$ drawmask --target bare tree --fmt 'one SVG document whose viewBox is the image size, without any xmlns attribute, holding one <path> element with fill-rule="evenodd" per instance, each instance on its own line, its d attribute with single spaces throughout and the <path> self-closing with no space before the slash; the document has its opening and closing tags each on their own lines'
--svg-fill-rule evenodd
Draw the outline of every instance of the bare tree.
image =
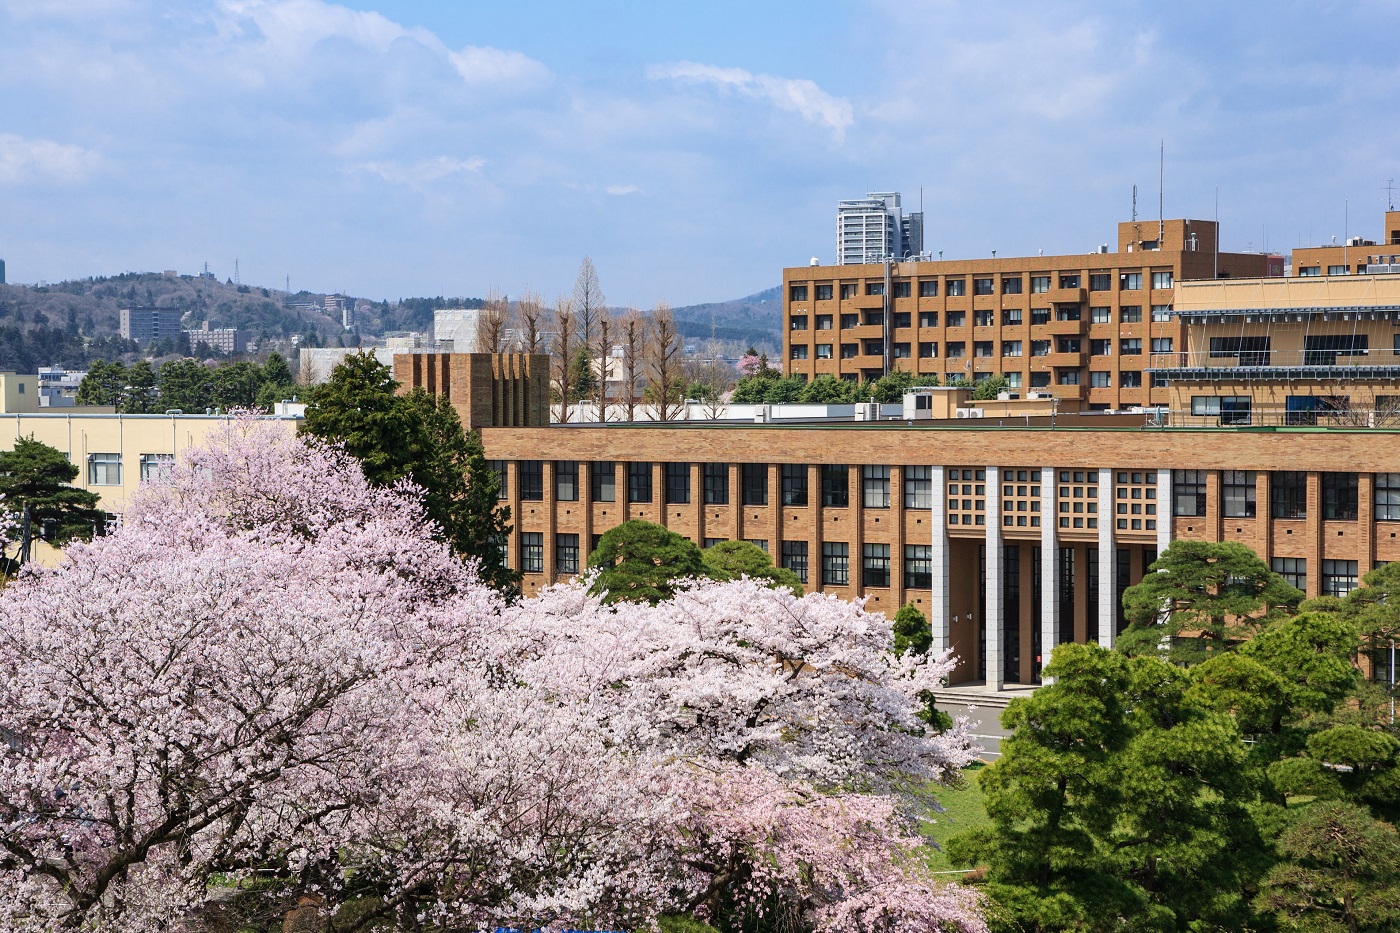
<svg viewBox="0 0 1400 933">
<path fill-rule="evenodd" d="M 478 333 L 477 346 L 478 352 L 499 353 L 505 349 L 506 333 L 510 324 L 510 308 L 508 298 L 493 286 L 488 292 L 478 319 Z"/>
<path fill-rule="evenodd" d="M 612 347 L 615 338 L 614 321 L 607 309 L 603 308 L 597 316 L 594 331 L 595 339 L 590 351 L 596 374 L 596 385 L 594 389 L 594 399 L 597 405 L 599 422 L 607 421 L 608 385 L 611 373 Z"/>
<path fill-rule="evenodd" d="M 711 341 L 704 354 L 686 358 L 683 363 L 683 383 L 692 397 L 702 403 L 704 416 L 710 420 L 718 419 L 723 409 L 726 395 L 734 387 L 736 369 L 720 356 L 715 341 Z"/>
<path fill-rule="evenodd" d="M 570 298 L 561 296 L 557 301 L 554 313 L 554 327 L 556 335 L 554 342 L 552 361 L 554 393 L 559 406 L 559 421 L 565 423 L 569 421 L 575 394 L 573 367 L 578 347 L 578 323 Z"/>
<path fill-rule="evenodd" d="M 635 421 L 637 403 L 640 399 L 645 379 L 644 373 L 649 333 L 649 318 L 634 308 L 629 308 L 622 317 L 619 327 L 619 338 L 624 354 L 621 366 L 619 393 L 626 421 Z"/>
<path fill-rule="evenodd" d="M 573 291 L 572 302 L 578 325 L 577 329 L 582 342 L 589 347 L 593 346 L 600 315 L 606 312 L 605 298 L 601 289 L 595 267 L 588 256 L 582 260 Z"/>
<path fill-rule="evenodd" d="M 519 297 L 517 310 L 521 332 L 521 348 L 524 353 L 535 353 L 547 352 L 547 342 L 543 332 L 547 311 L 542 297 L 537 293 L 527 290 Z"/>
<path fill-rule="evenodd" d="M 656 408 L 658 420 L 675 420 L 683 410 L 684 392 L 682 346 L 676 322 L 668 304 L 661 302 L 653 310 L 651 316 L 652 325 L 647 357 L 647 398 Z"/>
</svg>

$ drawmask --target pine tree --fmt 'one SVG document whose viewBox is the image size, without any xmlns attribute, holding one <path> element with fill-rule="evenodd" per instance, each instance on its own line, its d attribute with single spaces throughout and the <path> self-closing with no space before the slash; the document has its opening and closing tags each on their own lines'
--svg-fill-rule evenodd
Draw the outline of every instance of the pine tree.
<svg viewBox="0 0 1400 933">
<path fill-rule="evenodd" d="M 21 514 L 27 509 L 32 534 L 60 547 L 75 539 L 87 540 L 103 529 L 106 516 L 97 506 L 99 496 L 70 484 L 79 475 L 79 467 L 70 462 L 63 452 L 31 437 L 17 439 L 13 449 L 0 454 L 0 507 Z"/>
</svg>

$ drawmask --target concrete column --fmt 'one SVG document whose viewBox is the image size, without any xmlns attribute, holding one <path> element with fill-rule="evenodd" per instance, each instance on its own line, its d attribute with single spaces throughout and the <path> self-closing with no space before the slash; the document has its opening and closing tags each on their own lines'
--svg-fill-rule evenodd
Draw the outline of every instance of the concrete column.
<svg viewBox="0 0 1400 933">
<path fill-rule="evenodd" d="M 1004 683 L 1002 582 L 1001 477 L 1000 467 L 990 465 L 986 468 L 985 493 L 985 546 L 986 550 L 985 617 L 982 621 L 985 632 L 986 685 L 994 690 L 1001 690 Z"/>
<path fill-rule="evenodd" d="M 1098 579 L 1098 625 L 1099 645 L 1111 649 L 1115 643 L 1117 625 L 1115 591 L 1116 587 L 1116 555 L 1114 529 L 1113 470 L 1100 467 L 1098 471 Z"/>
<path fill-rule="evenodd" d="M 1057 619 L 1058 605 L 1059 571 L 1058 552 L 1057 473 L 1054 467 L 1043 467 L 1041 471 L 1041 562 L 1040 571 L 1041 603 L 1041 660 L 1042 668 L 1049 663 L 1058 633 Z M 1053 679 L 1042 676 L 1042 683 L 1049 684 Z"/>
<path fill-rule="evenodd" d="M 947 484 L 945 466 L 933 466 L 932 479 L 934 486 L 930 512 L 932 555 L 932 571 L 929 618 L 931 623 L 933 640 L 932 652 L 939 653 L 951 647 L 950 627 L 949 578 L 949 540 L 947 528 L 946 509 Z"/>
<path fill-rule="evenodd" d="M 1169 469 L 1158 469 L 1157 474 L 1156 492 L 1157 502 L 1157 551 L 1159 556 L 1168 548 L 1172 540 L 1173 494 L 1173 472 Z M 1268 503 L 1266 502 L 1261 505 L 1267 514 Z"/>
</svg>

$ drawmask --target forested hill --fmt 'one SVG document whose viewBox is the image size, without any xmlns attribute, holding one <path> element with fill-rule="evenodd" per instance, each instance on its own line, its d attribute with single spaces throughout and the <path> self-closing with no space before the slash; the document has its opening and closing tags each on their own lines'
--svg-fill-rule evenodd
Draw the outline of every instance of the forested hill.
<svg viewBox="0 0 1400 933">
<path fill-rule="evenodd" d="M 780 346 L 782 339 L 782 307 L 780 287 L 776 286 L 745 297 L 721 302 L 697 304 L 673 309 L 683 334 L 689 337 L 706 338 L 712 335 L 722 340 L 734 340 L 754 344 L 770 342 Z"/>
</svg>

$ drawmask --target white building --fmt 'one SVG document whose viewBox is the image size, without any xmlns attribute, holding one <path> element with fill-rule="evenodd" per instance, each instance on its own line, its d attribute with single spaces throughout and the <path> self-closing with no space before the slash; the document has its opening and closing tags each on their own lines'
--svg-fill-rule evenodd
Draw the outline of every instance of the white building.
<svg viewBox="0 0 1400 933">
<path fill-rule="evenodd" d="M 864 264 L 919 255 L 923 250 L 923 212 L 903 213 L 898 192 L 873 192 L 863 199 L 845 200 L 838 202 L 837 227 L 837 264 Z"/>
<path fill-rule="evenodd" d="M 438 352 L 477 352 L 482 309 L 439 309 L 434 312 L 434 327 L 433 336 Z"/>
</svg>

